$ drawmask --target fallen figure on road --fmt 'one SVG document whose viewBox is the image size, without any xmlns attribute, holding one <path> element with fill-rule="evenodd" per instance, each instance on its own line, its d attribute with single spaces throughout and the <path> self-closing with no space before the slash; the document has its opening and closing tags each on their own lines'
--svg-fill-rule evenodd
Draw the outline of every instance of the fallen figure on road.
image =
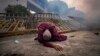
<svg viewBox="0 0 100 56">
<path fill-rule="evenodd" d="M 59 41 L 65 41 L 67 38 L 67 36 L 62 35 L 58 32 L 56 26 L 52 23 L 48 22 L 45 22 L 41 23 L 38 27 L 38 32 L 37 30 L 38 35 L 37 38 L 34 39 L 37 40 L 42 44 L 45 46 L 53 48 L 57 50 L 58 51 L 62 51 L 63 49 L 61 46 L 57 45 L 56 45 L 50 42 Z"/>
</svg>

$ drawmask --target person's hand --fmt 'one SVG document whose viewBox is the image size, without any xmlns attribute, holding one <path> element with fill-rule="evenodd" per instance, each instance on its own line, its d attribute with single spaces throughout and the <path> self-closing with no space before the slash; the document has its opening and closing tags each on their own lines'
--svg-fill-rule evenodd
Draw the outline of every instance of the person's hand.
<svg viewBox="0 0 100 56">
<path fill-rule="evenodd" d="M 61 46 L 57 45 L 53 45 L 54 49 L 58 51 L 63 51 L 63 48 Z"/>
</svg>

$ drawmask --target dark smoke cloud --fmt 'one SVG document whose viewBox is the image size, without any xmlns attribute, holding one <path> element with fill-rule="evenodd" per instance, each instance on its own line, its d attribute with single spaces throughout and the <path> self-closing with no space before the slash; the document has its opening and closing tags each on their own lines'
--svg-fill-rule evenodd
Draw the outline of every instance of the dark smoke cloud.
<svg viewBox="0 0 100 56">
<path fill-rule="evenodd" d="M 75 8 L 80 11 L 84 13 L 85 15 L 84 19 L 85 17 L 85 22 L 83 23 L 87 24 L 88 28 L 94 29 L 98 29 L 96 28 L 100 29 L 100 0 L 77 0 L 75 4 Z"/>
</svg>

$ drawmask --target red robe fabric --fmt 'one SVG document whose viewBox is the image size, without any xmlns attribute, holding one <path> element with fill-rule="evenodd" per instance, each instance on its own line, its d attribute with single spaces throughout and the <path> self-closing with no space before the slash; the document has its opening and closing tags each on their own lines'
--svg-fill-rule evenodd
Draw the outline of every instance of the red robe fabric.
<svg viewBox="0 0 100 56">
<path fill-rule="evenodd" d="M 55 25 L 51 24 L 53 23 L 48 22 L 45 22 L 41 23 L 38 27 L 38 37 L 34 40 L 37 40 L 45 46 L 50 47 L 52 47 L 52 45 L 47 42 L 56 41 L 63 41 L 67 39 L 67 36 L 62 35 L 58 33 L 56 28 Z M 52 36 L 53 37 L 49 40 L 48 41 L 44 40 L 43 40 L 42 36 L 43 38 L 43 32 L 47 29 L 51 32 Z"/>
</svg>

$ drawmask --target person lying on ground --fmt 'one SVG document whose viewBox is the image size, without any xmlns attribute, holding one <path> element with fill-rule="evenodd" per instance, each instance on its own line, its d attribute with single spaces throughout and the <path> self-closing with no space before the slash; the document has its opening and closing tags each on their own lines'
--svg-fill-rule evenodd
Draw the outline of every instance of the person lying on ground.
<svg viewBox="0 0 100 56">
<path fill-rule="evenodd" d="M 67 38 L 67 36 L 62 35 L 58 32 L 56 27 L 53 23 L 49 22 L 45 22 L 41 23 L 38 27 L 38 32 L 37 30 L 38 35 L 37 38 L 34 39 L 37 40 L 45 46 L 53 48 L 57 50 L 58 51 L 62 51 L 63 49 L 61 46 L 57 45 L 56 45 L 50 42 L 59 41 L 65 41 Z"/>
</svg>

